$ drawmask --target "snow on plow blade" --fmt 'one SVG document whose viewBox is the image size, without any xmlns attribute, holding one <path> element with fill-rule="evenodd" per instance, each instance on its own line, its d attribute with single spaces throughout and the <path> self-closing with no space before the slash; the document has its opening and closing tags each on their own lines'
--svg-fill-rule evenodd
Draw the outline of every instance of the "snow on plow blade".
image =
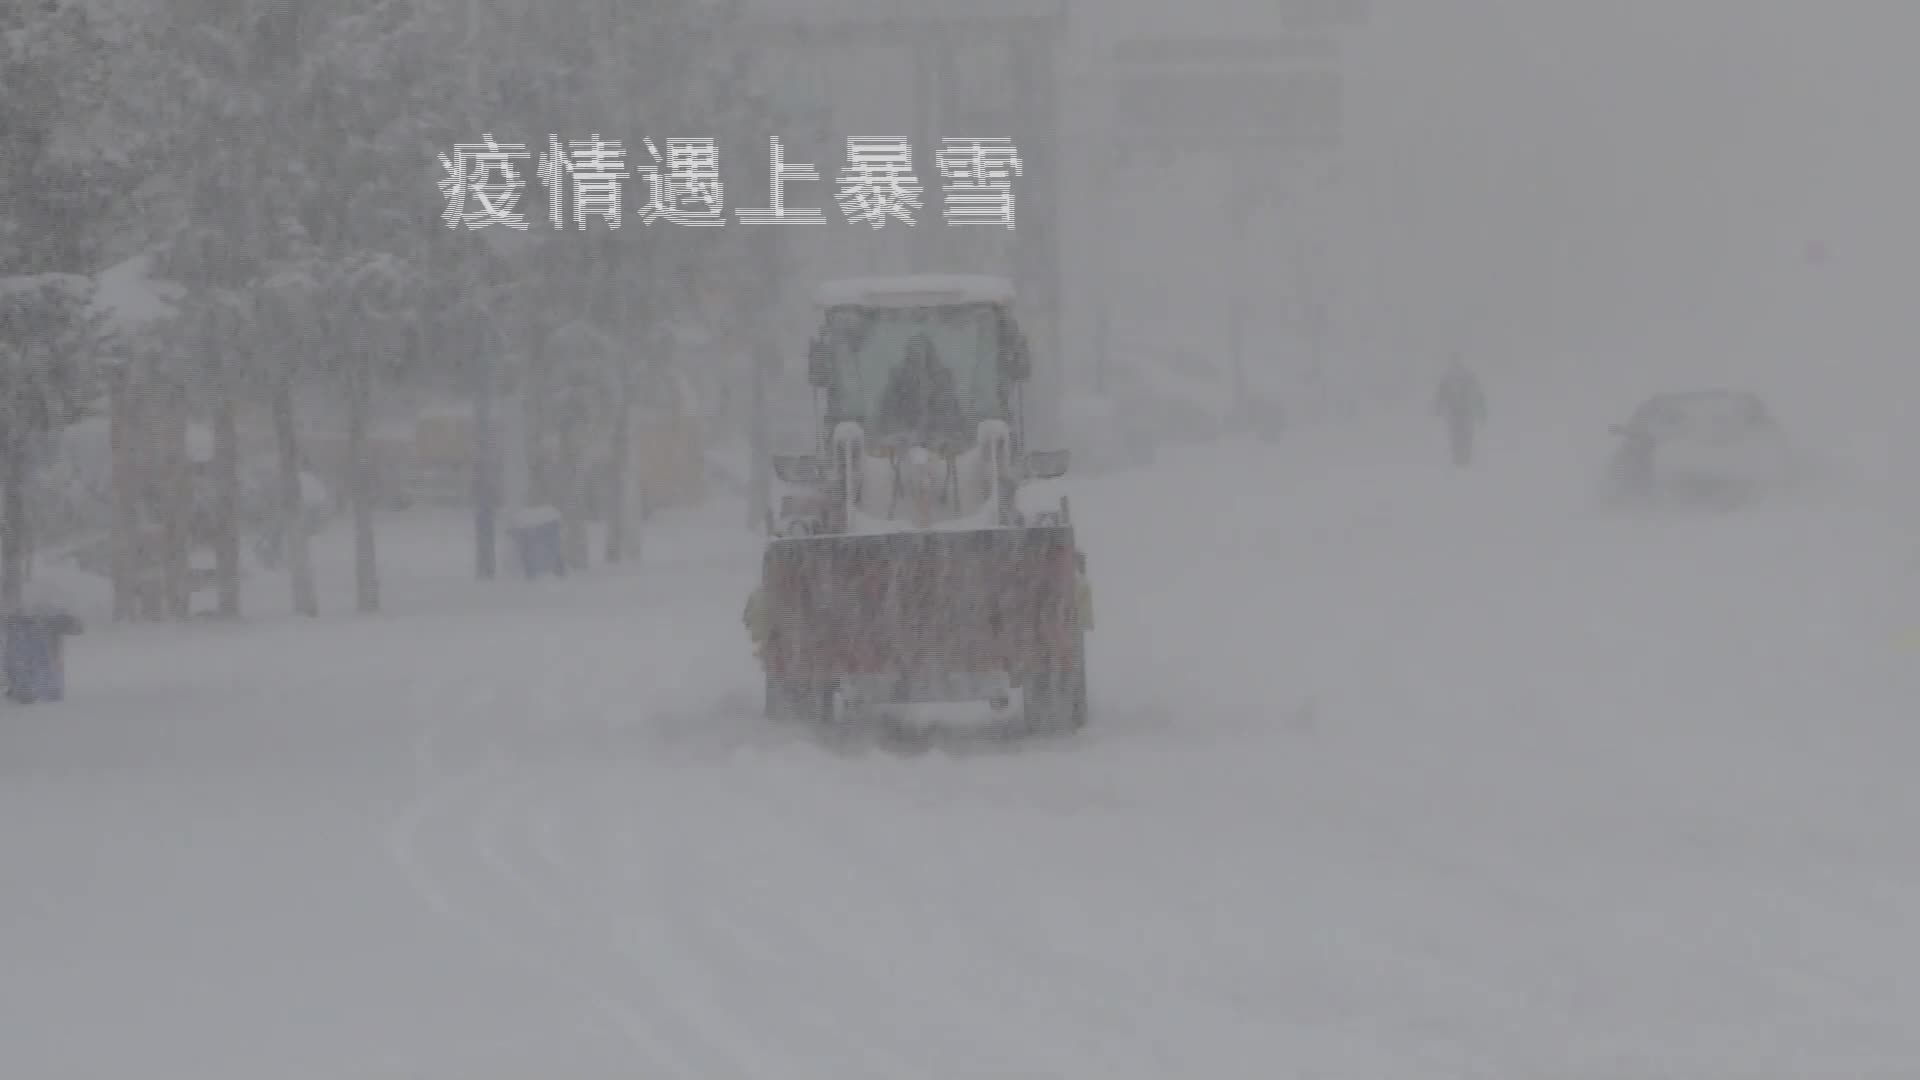
<svg viewBox="0 0 1920 1080">
<path fill-rule="evenodd" d="M 763 577 L 770 635 L 765 662 L 770 674 L 817 677 L 897 673 L 935 675 L 1015 670 L 1038 661 L 1070 657 L 1078 619 L 1074 610 L 1078 569 L 1071 527 L 784 538 L 766 548 Z"/>
</svg>

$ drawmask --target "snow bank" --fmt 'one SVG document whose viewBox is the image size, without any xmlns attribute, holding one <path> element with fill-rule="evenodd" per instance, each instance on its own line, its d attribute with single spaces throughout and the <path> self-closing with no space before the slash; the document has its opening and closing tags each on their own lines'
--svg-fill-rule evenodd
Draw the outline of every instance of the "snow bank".
<svg viewBox="0 0 1920 1080">
<path fill-rule="evenodd" d="M 110 333 L 136 333 L 153 324 L 173 317 L 185 290 L 176 283 L 152 276 L 153 258 L 151 254 L 141 254 L 128 259 L 100 273 L 93 281 L 93 311 L 105 319 Z"/>
</svg>

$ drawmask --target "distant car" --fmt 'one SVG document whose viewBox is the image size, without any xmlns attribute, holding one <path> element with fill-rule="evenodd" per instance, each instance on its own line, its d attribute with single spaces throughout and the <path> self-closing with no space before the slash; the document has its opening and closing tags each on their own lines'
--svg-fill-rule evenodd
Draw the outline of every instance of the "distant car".
<svg viewBox="0 0 1920 1080">
<path fill-rule="evenodd" d="M 1107 398 L 1124 407 L 1133 424 L 1146 430 L 1159 446 L 1189 446 L 1214 442 L 1227 433 L 1236 406 L 1227 375 L 1199 354 L 1172 351 L 1157 355 L 1109 360 Z"/>
<path fill-rule="evenodd" d="M 1158 439 L 1154 431 L 1144 423 L 1137 410 L 1110 398 L 1091 395 L 1074 395 L 1067 399 L 1065 410 L 1068 434 L 1068 446 L 1075 471 L 1091 474 L 1145 467 L 1153 463 L 1157 453 Z"/>
<path fill-rule="evenodd" d="M 1758 394 L 1740 390 L 1714 389 L 1657 394 L 1643 402 L 1626 421 L 1611 428 L 1619 443 L 1609 463 L 1608 480 L 1611 493 L 1621 500 L 1668 505 L 1731 506 L 1742 504 L 1789 486 L 1797 474 L 1796 452 L 1782 425 Z"/>
</svg>

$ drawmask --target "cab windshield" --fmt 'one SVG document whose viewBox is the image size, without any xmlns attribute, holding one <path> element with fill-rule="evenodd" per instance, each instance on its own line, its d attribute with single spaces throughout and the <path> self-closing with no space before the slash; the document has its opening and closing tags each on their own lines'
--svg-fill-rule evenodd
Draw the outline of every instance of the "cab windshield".
<svg viewBox="0 0 1920 1080">
<path fill-rule="evenodd" d="M 854 421 L 870 427 L 882 418 L 883 406 L 909 358 L 910 348 L 918 339 L 945 376 L 938 381 L 950 387 L 961 418 L 972 425 L 987 419 L 1006 419 L 1006 405 L 998 364 L 999 312 L 991 303 L 902 308 L 836 307 L 827 313 L 826 339 L 833 352 L 833 371 L 828 393 L 828 421 Z"/>
</svg>

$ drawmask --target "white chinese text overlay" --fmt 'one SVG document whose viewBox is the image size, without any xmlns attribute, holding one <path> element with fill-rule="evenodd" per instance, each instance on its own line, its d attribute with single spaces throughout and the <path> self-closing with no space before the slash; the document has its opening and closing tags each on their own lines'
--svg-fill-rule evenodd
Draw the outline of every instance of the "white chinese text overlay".
<svg viewBox="0 0 1920 1080">
<path fill-rule="evenodd" d="M 450 228 L 530 228 L 531 206 L 522 207 L 530 177 L 545 192 L 545 216 L 555 229 L 586 229 L 591 220 L 617 230 L 626 219 L 626 183 L 633 180 L 646 201 L 632 212 L 647 227 L 659 222 L 696 227 L 723 227 L 728 221 L 717 143 L 703 138 L 644 139 L 633 164 L 624 143 L 594 134 L 583 140 L 563 141 L 555 134 L 538 153 L 524 143 L 501 143 L 490 134 L 437 156 L 444 174 L 438 186 L 447 203 L 441 217 Z M 944 138 L 934 160 L 947 224 L 1015 227 L 1014 179 L 1024 176 L 1024 164 L 1012 140 L 1002 138 Z M 894 221 L 912 227 L 924 212 L 923 191 L 910 141 L 896 138 L 848 138 L 845 164 L 835 179 L 837 206 L 846 222 L 879 229 Z M 827 224 L 824 207 L 792 205 L 788 186 L 823 181 L 817 165 L 790 161 L 779 137 L 769 138 L 769 206 L 733 210 L 733 219 L 744 224 Z"/>
</svg>

